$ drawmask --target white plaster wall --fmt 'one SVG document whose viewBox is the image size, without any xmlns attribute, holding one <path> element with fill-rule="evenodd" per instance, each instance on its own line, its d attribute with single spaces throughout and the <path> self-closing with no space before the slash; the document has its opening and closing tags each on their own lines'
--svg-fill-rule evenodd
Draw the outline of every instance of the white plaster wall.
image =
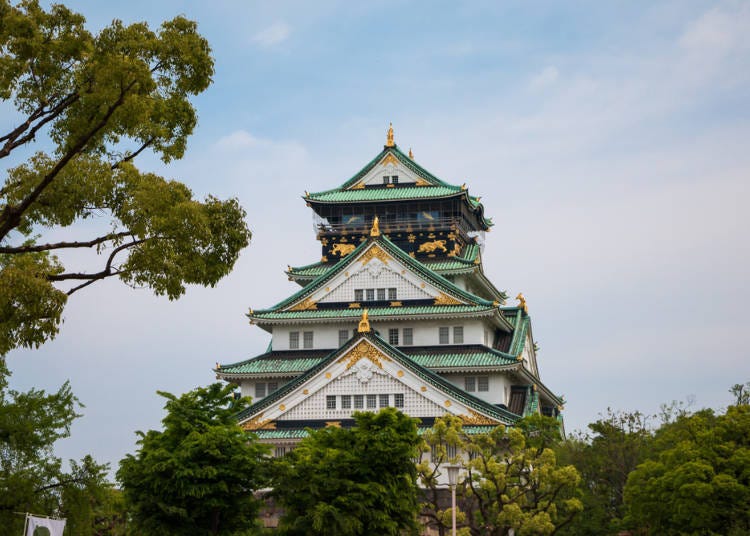
<svg viewBox="0 0 750 536">
<path fill-rule="evenodd" d="M 382 177 L 385 175 L 391 176 L 398 175 L 399 184 L 410 183 L 416 182 L 416 175 L 410 170 L 406 168 L 399 163 L 395 165 L 390 163 L 385 166 L 381 164 L 374 167 L 360 182 L 370 185 L 382 185 L 383 183 Z"/>
<path fill-rule="evenodd" d="M 509 378 L 505 375 L 497 373 L 467 373 L 463 374 L 441 374 L 441 376 L 463 390 L 465 387 L 465 376 L 489 376 L 489 391 L 476 391 L 469 393 L 492 404 L 508 404 L 511 383 Z"/>
</svg>

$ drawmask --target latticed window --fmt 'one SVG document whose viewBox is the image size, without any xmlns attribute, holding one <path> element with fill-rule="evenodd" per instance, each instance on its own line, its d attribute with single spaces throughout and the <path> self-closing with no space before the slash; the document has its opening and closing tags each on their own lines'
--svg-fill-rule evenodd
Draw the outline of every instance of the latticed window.
<svg viewBox="0 0 750 536">
<path fill-rule="evenodd" d="M 470 392 L 474 392 L 476 389 L 476 378 L 474 377 L 468 376 L 470 377 L 465 377 L 465 391 Z"/>
<path fill-rule="evenodd" d="M 439 344 L 449 344 L 449 333 L 450 331 L 448 327 L 440 327 L 439 330 Z"/>
<path fill-rule="evenodd" d="M 305 331 L 303 334 L 303 348 L 306 349 L 312 349 L 313 347 L 313 333 L 315 332 L 309 331 Z"/>
<path fill-rule="evenodd" d="M 463 326 L 455 326 L 453 329 L 453 339 L 454 344 L 462 344 L 464 341 L 464 330 Z"/>
<path fill-rule="evenodd" d="M 275 457 L 278 458 L 285 456 L 287 452 L 287 447 L 276 446 L 275 451 Z"/>
<path fill-rule="evenodd" d="M 368 394 L 367 397 L 367 408 L 369 409 L 373 409 L 377 407 L 377 395 L 373 394 Z"/>
<path fill-rule="evenodd" d="M 477 378 L 477 383 L 478 391 L 485 391 L 483 392 L 489 391 L 489 377 L 487 376 L 481 376 Z"/>
<path fill-rule="evenodd" d="M 360 302 L 364 300 L 364 290 L 362 289 L 355 289 L 354 292 L 354 301 L 356 302 Z"/>
<path fill-rule="evenodd" d="M 267 391 L 269 395 L 278 390 L 278 382 L 268 382 L 267 387 Z"/>
<path fill-rule="evenodd" d="M 404 394 L 398 393 L 394 395 L 394 407 L 399 408 L 403 408 L 404 406 Z"/>
<path fill-rule="evenodd" d="M 366 301 L 374 301 L 375 299 L 375 289 L 366 289 Z"/>
<path fill-rule="evenodd" d="M 386 289 L 384 288 L 378 288 L 377 291 L 377 300 L 382 301 L 384 301 L 386 298 Z"/>
<path fill-rule="evenodd" d="M 399 343 L 399 330 L 396 328 L 390 328 L 388 331 L 388 340 L 389 344 L 394 345 L 398 345 Z"/>
<path fill-rule="evenodd" d="M 403 344 L 406 345 L 412 345 L 413 343 L 413 328 L 403 328 Z"/>
<path fill-rule="evenodd" d="M 354 395 L 354 408 L 357 409 L 363 409 L 364 407 L 364 395 Z"/>
<path fill-rule="evenodd" d="M 339 347 L 346 343 L 349 337 L 348 330 L 339 330 L 338 333 L 338 343 Z"/>
<path fill-rule="evenodd" d="M 397 300 L 397 288 L 388 288 L 388 299 L 391 300 Z"/>
<path fill-rule="evenodd" d="M 457 454 L 457 447 L 454 445 L 446 445 L 446 454 L 449 459 L 451 458 L 455 458 Z"/>
<path fill-rule="evenodd" d="M 351 395 L 342 395 L 341 398 L 341 408 L 344 409 L 351 409 L 352 405 L 352 399 Z"/>
<path fill-rule="evenodd" d="M 389 184 L 390 180 L 390 176 L 383 176 L 382 179 L 383 184 Z"/>
<path fill-rule="evenodd" d="M 292 349 L 298 349 L 299 347 L 299 332 L 295 331 L 289 333 L 289 348 Z"/>
<path fill-rule="evenodd" d="M 398 175 L 395 175 L 391 176 L 391 182 L 394 184 L 398 184 L 399 180 L 399 176 Z"/>
<path fill-rule="evenodd" d="M 379 395 L 379 407 L 381 408 L 388 407 L 389 405 L 389 395 L 387 394 L 383 394 Z"/>
<path fill-rule="evenodd" d="M 327 395 L 326 398 L 326 409 L 336 409 L 336 396 L 334 395 Z"/>
<path fill-rule="evenodd" d="M 258 398 L 262 398 L 266 396 L 266 384 L 264 383 L 256 383 L 255 386 L 255 397 Z"/>
</svg>

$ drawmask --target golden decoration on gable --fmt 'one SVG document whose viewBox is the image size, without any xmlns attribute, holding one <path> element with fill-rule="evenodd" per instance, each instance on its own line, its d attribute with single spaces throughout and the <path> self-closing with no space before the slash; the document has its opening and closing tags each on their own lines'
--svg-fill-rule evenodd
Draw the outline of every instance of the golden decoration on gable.
<svg viewBox="0 0 750 536">
<path fill-rule="evenodd" d="M 365 186 L 364 182 L 360 182 L 356 184 L 351 188 L 354 189 L 364 189 L 365 187 Z"/>
<path fill-rule="evenodd" d="M 434 240 L 436 241 L 425 242 L 420 245 L 417 252 L 420 253 L 432 253 L 438 250 L 440 250 L 447 253 L 446 242 L 446 240 Z"/>
<path fill-rule="evenodd" d="M 272 422 L 272 419 L 263 420 L 264 413 L 260 413 L 248 421 L 241 425 L 243 429 L 252 431 L 262 429 L 276 429 L 276 424 Z"/>
<path fill-rule="evenodd" d="M 419 187 L 426 186 L 430 186 L 430 183 L 424 179 L 420 178 L 417 178 L 415 185 Z"/>
<path fill-rule="evenodd" d="M 330 252 L 333 255 L 337 254 L 341 257 L 344 257 L 348 255 L 356 249 L 356 247 L 354 244 L 337 243 L 333 247 Z"/>
<path fill-rule="evenodd" d="M 425 386 L 421 386 L 420 390 L 422 391 L 420 392 L 425 392 L 427 391 L 427 387 Z"/>
<path fill-rule="evenodd" d="M 303 392 L 304 395 L 308 395 L 309 394 L 309 390 L 308 389 L 304 389 Z"/>
<path fill-rule="evenodd" d="M 446 408 L 447 407 L 451 407 L 452 404 L 450 400 L 445 400 L 444 404 Z"/>
<path fill-rule="evenodd" d="M 287 310 L 292 311 L 315 310 L 317 309 L 317 302 L 310 298 L 306 298 L 292 307 Z"/>
<path fill-rule="evenodd" d="M 368 310 L 364 308 L 358 327 L 358 333 L 367 333 L 371 330 L 368 317 Z"/>
<path fill-rule="evenodd" d="M 516 297 L 517 300 L 519 300 L 518 307 L 522 309 L 524 312 L 528 313 L 528 308 L 526 300 L 522 293 L 519 292 L 517 296 Z"/>
<path fill-rule="evenodd" d="M 325 378 L 328 379 L 330 379 L 332 376 L 330 372 L 326 372 L 325 374 Z"/>
<path fill-rule="evenodd" d="M 412 233 L 410 233 L 407 238 L 410 243 L 414 243 L 416 239 L 416 236 Z"/>
<path fill-rule="evenodd" d="M 403 370 L 399 370 L 397 373 L 397 376 L 400 378 L 404 376 L 404 374 Z"/>
<path fill-rule="evenodd" d="M 383 249 L 376 245 L 366 251 L 359 259 L 359 260 L 364 266 L 374 258 L 376 258 L 383 262 L 384 264 L 388 264 L 388 262 L 391 258 Z"/>
<path fill-rule="evenodd" d="M 403 305 L 401 301 L 391 301 L 390 304 L 391 307 L 400 307 Z"/>
<path fill-rule="evenodd" d="M 330 427 L 341 428 L 341 422 L 339 421 L 325 421 L 326 427 Z"/>
<path fill-rule="evenodd" d="M 386 166 L 390 164 L 395 165 L 399 164 L 398 163 L 398 159 L 391 153 L 387 153 L 389 154 L 381 161 L 381 166 Z"/>
<path fill-rule="evenodd" d="M 286 406 L 284 404 L 280 404 L 279 406 L 279 410 L 281 411 L 285 411 L 286 410 Z"/>
<path fill-rule="evenodd" d="M 362 359 L 366 358 L 380 368 L 383 368 L 381 360 L 386 361 L 392 361 L 389 357 L 381 352 L 367 340 L 361 340 L 352 350 L 338 360 L 338 363 L 346 362 L 346 369 L 349 369 Z"/>
<path fill-rule="evenodd" d="M 464 303 L 452 297 L 446 294 L 441 292 L 434 300 L 434 305 L 461 305 Z"/>
<path fill-rule="evenodd" d="M 351 302 L 348 307 L 352 309 L 360 308 L 361 304 L 357 302 Z"/>
<path fill-rule="evenodd" d="M 464 424 L 471 425 L 495 425 L 500 423 L 498 421 L 485 416 L 473 410 L 469 409 L 469 415 L 461 414 L 460 417 Z"/>
</svg>

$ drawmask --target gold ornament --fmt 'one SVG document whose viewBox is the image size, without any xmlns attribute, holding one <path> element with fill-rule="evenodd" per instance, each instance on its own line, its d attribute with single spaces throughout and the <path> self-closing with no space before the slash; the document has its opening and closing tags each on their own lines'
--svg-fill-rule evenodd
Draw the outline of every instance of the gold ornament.
<svg viewBox="0 0 750 536">
<path fill-rule="evenodd" d="M 371 330 L 368 318 L 368 310 L 364 309 L 359 323 L 358 330 L 359 333 L 367 333 Z"/>
<path fill-rule="evenodd" d="M 444 293 L 440 293 L 434 300 L 434 305 L 462 305 L 462 302 Z"/>
<path fill-rule="evenodd" d="M 317 305 L 315 301 L 311 298 L 306 298 L 306 299 L 298 303 L 292 307 L 287 310 L 294 311 L 313 310 L 317 309 Z"/>
<path fill-rule="evenodd" d="M 382 364 L 381 359 L 385 361 L 392 361 L 389 357 L 381 352 L 367 340 L 361 340 L 352 350 L 338 360 L 338 363 L 346 362 L 346 369 L 349 369 L 359 361 L 364 358 L 366 358 L 382 369 Z"/>
<path fill-rule="evenodd" d="M 392 147 L 395 145 L 394 138 L 394 131 L 391 123 L 390 122 L 387 134 L 386 148 L 387 147 Z"/>
<path fill-rule="evenodd" d="M 373 220 L 373 223 L 370 232 L 370 236 L 372 237 L 376 237 L 380 236 L 379 221 L 379 219 L 376 215 Z"/>
<path fill-rule="evenodd" d="M 526 300 L 522 293 L 519 292 L 517 296 L 516 297 L 517 300 L 519 300 L 518 307 L 522 309 L 524 312 L 528 313 L 528 309 L 527 305 Z"/>
</svg>

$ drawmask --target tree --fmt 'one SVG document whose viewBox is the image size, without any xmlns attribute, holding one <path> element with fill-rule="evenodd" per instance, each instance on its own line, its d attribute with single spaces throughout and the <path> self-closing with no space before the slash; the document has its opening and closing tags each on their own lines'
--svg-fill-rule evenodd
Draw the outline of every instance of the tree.
<svg viewBox="0 0 750 536">
<path fill-rule="evenodd" d="M 625 489 L 625 500 L 628 507 L 628 520 L 631 525 L 652 534 L 675 535 L 737 535 L 750 533 L 750 444 L 750 405 L 738 405 L 728 407 L 726 414 L 716 416 L 712 410 L 703 410 L 691 415 L 680 415 L 675 422 L 665 424 L 655 433 L 653 453 L 630 474 Z"/>
<path fill-rule="evenodd" d="M 451 418 L 439 419 L 432 431 L 425 434 L 426 445 L 433 454 L 430 460 L 419 463 L 421 481 L 428 489 L 436 486 L 444 462 L 459 463 L 466 472 L 457 487 L 458 505 L 457 519 L 471 535 L 503 536 L 513 533 L 517 535 L 552 535 L 569 523 L 583 507 L 577 496 L 580 477 L 574 466 L 558 466 L 554 451 L 550 448 L 554 442 L 552 430 L 558 429 L 555 419 L 539 416 L 522 421 L 515 427 L 499 426 L 486 433 L 472 434 L 464 432 L 459 419 Z M 437 505 L 428 501 L 425 505 L 429 516 L 446 526 L 450 511 L 446 509 L 429 512 Z M 448 456 L 449 447 L 457 447 L 456 456 Z"/>
<path fill-rule="evenodd" d="M 234 399 L 233 386 L 216 383 L 204 388 L 198 388 L 179 397 L 163 392 L 158 393 L 167 399 L 165 407 L 167 414 L 163 420 L 164 431 L 139 432 L 138 449 L 135 455 L 129 454 L 120 463 L 117 478 L 121 484 L 133 529 L 139 534 L 212 535 L 242 534 L 255 525 L 259 504 L 252 493 L 265 484 L 262 460 L 268 449 L 255 441 L 255 436 L 238 425 L 234 415 L 250 404 L 249 398 Z"/>
<path fill-rule="evenodd" d="M 156 294 L 175 299 L 184 293 L 186 284 L 212 285 L 229 272 L 251 235 L 244 221 L 245 214 L 235 198 L 223 202 L 211 196 L 199 203 L 184 184 L 137 170 L 133 160 L 145 150 L 153 151 L 166 163 L 182 157 L 197 119 L 189 98 L 207 89 L 214 69 L 209 46 L 192 21 L 180 16 L 166 22 L 155 33 L 144 23 L 125 25 L 117 19 L 94 36 L 84 28 L 85 18 L 58 3 L 45 12 L 36 0 L 23 0 L 17 5 L 0 0 L 0 98 L 16 107 L 17 126 L 0 136 L 0 157 L 16 163 L 0 183 L 0 356 L 18 346 L 37 346 L 56 335 L 68 296 L 100 280 L 116 276 L 128 285 L 150 287 Z M 67 268 L 57 255 L 81 248 L 95 250 L 102 262 L 98 268 Z M 55 231 L 95 217 L 102 222 L 93 236 L 62 240 Z M 44 149 L 29 154 L 35 141 Z"/>
<path fill-rule="evenodd" d="M 355 426 L 350 429 L 331 427 L 314 432 L 299 443 L 298 447 L 279 462 L 273 484 L 273 495 L 285 510 L 279 526 L 281 535 L 319 535 L 336 536 L 417 534 L 419 529 L 417 522 L 419 507 L 417 496 L 415 459 L 419 443 L 415 421 L 391 407 L 376 413 L 359 412 L 354 414 Z"/>
<path fill-rule="evenodd" d="M 80 535 L 94 534 L 97 513 L 108 504 L 112 486 L 106 480 L 107 465 L 97 464 L 91 456 L 85 456 L 79 463 L 71 459 L 69 472 L 64 469 L 62 460 L 54 455 L 53 449 L 56 441 L 69 436 L 71 423 L 78 415 L 76 410 L 80 405 L 66 382 L 55 394 L 33 389 L 27 392 L 19 392 L 8 387 L 8 374 L 4 361 L 0 359 L 0 535 L 17 535 L 23 531 L 23 517 L 14 512 L 28 512 L 66 517 L 73 533 Z"/>
</svg>

